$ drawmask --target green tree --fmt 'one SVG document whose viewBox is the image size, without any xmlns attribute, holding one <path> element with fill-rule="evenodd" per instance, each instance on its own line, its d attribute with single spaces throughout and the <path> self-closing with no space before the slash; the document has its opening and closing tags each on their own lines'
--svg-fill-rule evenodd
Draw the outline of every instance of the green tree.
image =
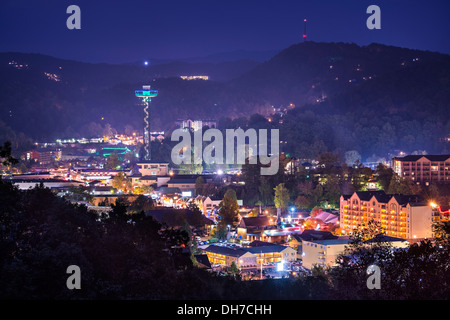
<svg viewBox="0 0 450 320">
<path fill-rule="evenodd" d="M 121 171 L 122 172 L 118 172 L 118 174 L 114 176 L 112 180 L 112 184 L 113 188 L 115 188 L 124 192 L 127 192 L 131 190 L 132 184 L 131 179 L 127 178 L 127 177 L 125 173 Z"/>
<path fill-rule="evenodd" d="M 324 195 L 323 195 L 326 201 L 327 201 L 335 206 L 339 206 L 339 204 L 341 192 L 339 181 L 339 179 L 337 175 L 330 174 L 328 177 L 327 181 L 324 185 Z"/>
<path fill-rule="evenodd" d="M 301 195 L 300 195 L 295 199 L 294 204 L 295 204 L 297 208 L 302 209 L 309 209 L 311 206 L 311 202 L 309 198 L 305 196 Z"/>
<path fill-rule="evenodd" d="M 279 183 L 274 189 L 275 193 L 274 200 L 275 205 L 279 212 L 286 209 L 288 206 L 290 198 L 289 192 L 284 183 Z"/>
<path fill-rule="evenodd" d="M 319 154 L 318 159 L 319 163 L 318 164 L 319 167 L 323 167 L 325 171 L 325 173 L 328 173 L 331 168 L 335 167 L 340 165 L 340 155 L 329 152 Z"/>
<path fill-rule="evenodd" d="M 398 176 L 395 172 L 392 176 L 387 192 L 389 194 L 396 194 L 413 195 L 415 190 L 412 181 L 409 180 Z"/>
<path fill-rule="evenodd" d="M 259 198 L 263 205 L 269 205 L 273 204 L 273 188 L 271 188 L 269 180 L 265 177 L 261 177 L 261 179 L 260 184 L 258 188 L 259 194 Z"/>
<path fill-rule="evenodd" d="M 195 189 L 196 195 L 202 195 L 203 193 L 203 188 L 205 183 L 203 177 L 201 177 L 201 176 L 197 178 L 195 184 Z"/>
<path fill-rule="evenodd" d="M 240 275 L 240 271 L 235 262 L 236 261 L 233 261 L 230 266 L 230 271 L 233 277 L 235 277 L 235 278 L 239 276 Z"/>
<path fill-rule="evenodd" d="M 393 175 L 394 173 L 392 169 L 388 167 L 381 163 L 379 163 L 376 168 L 375 173 L 377 177 L 378 182 L 383 190 L 387 191 Z"/>
<path fill-rule="evenodd" d="M 79 186 L 75 187 L 73 186 L 69 188 L 69 190 L 70 194 L 68 198 L 69 198 L 76 201 L 82 201 L 91 202 L 94 197 L 94 196 L 89 193 L 89 191 L 88 187 L 83 186 Z"/>
<path fill-rule="evenodd" d="M 121 164 L 121 160 L 120 162 L 118 154 L 114 153 L 111 153 L 108 157 L 106 161 L 105 168 L 110 169 L 117 169 Z"/>
<path fill-rule="evenodd" d="M 128 215 L 129 214 L 136 214 L 142 212 L 146 212 L 153 209 L 154 205 L 153 200 L 149 197 L 143 195 L 139 195 L 130 205 L 127 210 Z"/>
<path fill-rule="evenodd" d="M 10 141 L 6 141 L 3 145 L 2 147 L 0 144 L 0 164 L 7 167 L 17 164 L 19 161 L 12 156 L 11 151 L 12 153 L 11 143 Z M 0 173 L 0 181 L 1 179 L 1 171 Z"/>
<path fill-rule="evenodd" d="M 236 192 L 232 189 L 228 189 L 225 193 L 222 201 L 220 202 L 218 212 L 219 219 L 219 223 L 220 227 L 224 227 L 228 225 L 233 225 L 238 222 L 239 206 L 237 201 Z"/>
</svg>

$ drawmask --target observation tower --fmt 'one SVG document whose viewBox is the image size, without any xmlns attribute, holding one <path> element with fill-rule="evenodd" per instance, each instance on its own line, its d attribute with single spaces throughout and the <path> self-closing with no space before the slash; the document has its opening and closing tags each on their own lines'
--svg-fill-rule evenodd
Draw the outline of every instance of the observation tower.
<svg viewBox="0 0 450 320">
<path fill-rule="evenodd" d="M 150 128 L 149 109 L 151 98 L 158 96 L 158 90 L 151 90 L 149 85 L 144 85 L 142 90 L 135 90 L 135 96 L 142 99 L 144 107 L 144 120 L 143 139 L 144 151 L 143 160 L 151 160 L 151 147 Z"/>
</svg>

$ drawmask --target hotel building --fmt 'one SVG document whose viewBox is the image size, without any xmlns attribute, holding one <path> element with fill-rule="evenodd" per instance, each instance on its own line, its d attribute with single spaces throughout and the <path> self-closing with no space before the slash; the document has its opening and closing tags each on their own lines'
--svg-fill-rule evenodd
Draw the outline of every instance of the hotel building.
<svg viewBox="0 0 450 320">
<path fill-rule="evenodd" d="M 416 196 L 394 195 L 389 195 L 382 191 L 364 191 L 354 193 L 350 196 L 341 196 L 340 201 L 340 227 L 344 234 L 349 235 L 362 224 L 366 224 L 372 220 L 380 224 L 381 228 L 380 232 L 384 231 L 386 235 L 414 241 L 421 239 L 433 237 L 432 227 L 433 219 L 433 209 L 430 205 L 419 202 Z"/>
<path fill-rule="evenodd" d="M 395 173 L 402 177 L 406 178 L 418 183 L 428 185 L 432 182 L 440 182 L 450 183 L 450 155 L 409 155 L 404 157 L 395 157 L 392 161 L 392 167 Z"/>
</svg>

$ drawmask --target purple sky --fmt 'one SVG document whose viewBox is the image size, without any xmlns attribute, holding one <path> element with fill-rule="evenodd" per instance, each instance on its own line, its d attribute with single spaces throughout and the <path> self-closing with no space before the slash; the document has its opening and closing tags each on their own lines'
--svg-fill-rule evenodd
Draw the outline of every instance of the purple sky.
<svg viewBox="0 0 450 320">
<path fill-rule="evenodd" d="M 241 50 L 253 51 L 280 50 L 300 41 L 303 31 L 303 19 L 308 18 L 308 40 L 324 42 L 352 42 L 363 46 L 373 42 L 410 48 L 450 53 L 450 1 L 446 0 L 301 0 L 183 0 L 128 0 L 124 1 L 84 0 L 1 0 L 0 5 L 0 52 L 11 51 L 40 53 L 62 58 L 91 62 L 102 62 L 117 63 L 139 61 L 149 58 L 183 58 L 205 56 L 209 54 Z M 366 26 L 366 8 L 374 3 L 381 8 L 381 30 L 368 30 Z M 67 30 L 66 21 L 69 16 L 66 12 L 67 7 L 74 4 L 81 8 L 81 30 Z"/>
</svg>

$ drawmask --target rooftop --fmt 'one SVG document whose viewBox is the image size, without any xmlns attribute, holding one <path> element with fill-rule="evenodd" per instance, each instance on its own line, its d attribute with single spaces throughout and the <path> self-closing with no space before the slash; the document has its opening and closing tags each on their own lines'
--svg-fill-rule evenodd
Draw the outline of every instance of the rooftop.
<svg viewBox="0 0 450 320">
<path fill-rule="evenodd" d="M 335 239 L 317 240 L 309 240 L 310 242 L 323 245 L 334 245 L 347 244 L 351 243 L 352 239 L 348 238 L 339 238 Z"/>
<path fill-rule="evenodd" d="M 263 253 L 281 252 L 290 247 L 280 245 L 272 244 L 272 245 L 263 246 L 253 247 L 244 247 L 241 249 L 254 254 Z"/>
<path fill-rule="evenodd" d="M 225 255 L 228 256 L 239 257 L 243 255 L 248 252 L 242 248 L 238 248 L 236 249 L 223 246 L 211 245 L 210 244 L 207 248 L 203 249 L 203 251 L 208 252 Z"/>
<path fill-rule="evenodd" d="M 259 216 L 257 217 L 248 217 L 242 218 L 242 219 L 239 226 L 244 228 L 247 227 L 257 227 L 261 228 L 270 225 L 270 221 L 269 217 L 265 216 Z"/>
<path fill-rule="evenodd" d="M 430 161 L 445 161 L 449 159 L 450 157 L 450 155 L 406 155 L 408 156 L 400 157 L 396 157 L 393 159 L 400 161 L 416 161 L 424 157 Z"/>
</svg>

